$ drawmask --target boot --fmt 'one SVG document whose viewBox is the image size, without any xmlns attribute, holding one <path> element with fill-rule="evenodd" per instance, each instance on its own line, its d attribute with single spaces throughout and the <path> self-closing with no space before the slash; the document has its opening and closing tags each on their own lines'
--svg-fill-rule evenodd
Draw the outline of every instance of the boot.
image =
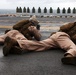
<svg viewBox="0 0 76 75">
<path fill-rule="evenodd" d="M 0 42 L 0 46 L 3 46 L 4 44 L 4 42 Z"/>
<path fill-rule="evenodd" d="M 68 55 L 63 57 L 61 60 L 63 64 L 71 65 L 75 65 L 76 67 L 76 57 L 73 56 L 69 54 Z"/>
<path fill-rule="evenodd" d="M 4 56 L 7 56 L 9 53 L 12 47 L 13 46 L 17 44 L 17 40 L 16 42 L 15 40 L 10 38 L 11 37 L 6 37 L 4 43 L 3 52 Z"/>
<path fill-rule="evenodd" d="M 11 50 L 10 51 L 11 54 L 17 54 L 21 55 L 23 52 L 22 48 L 21 48 L 18 46 L 13 46 Z"/>
</svg>

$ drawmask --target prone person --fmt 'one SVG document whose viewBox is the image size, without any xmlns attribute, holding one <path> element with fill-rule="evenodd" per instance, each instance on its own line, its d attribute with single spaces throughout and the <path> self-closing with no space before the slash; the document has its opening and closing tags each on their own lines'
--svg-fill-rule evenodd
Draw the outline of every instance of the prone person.
<svg viewBox="0 0 76 75">
<path fill-rule="evenodd" d="M 5 39 L 8 36 L 14 39 L 19 39 L 19 38 L 22 38 L 23 36 L 24 35 L 28 40 L 36 40 L 39 41 L 41 39 L 41 34 L 39 30 L 41 28 L 39 28 L 40 26 L 39 26 L 39 21 L 37 19 L 35 15 L 30 18 L 29 20 L 22 20 L 18 22 L 15 25 L 13 25 L 13 28 L 11 30 L 6 30 L 5 33 L 3 35 L 0 35 L 0 45 L 4 45 L 4 41 Z M 13 49 L 13 52 L 10 53 L 15 53 L 18 54 L 17 51 L 14 51 L 18 49 L 17 47 L 12 48 Z M 21 32 L 23 35 L 21 35 Z M 39 28 L 39 29 L 38 28 Z M 12 42 L 11 43 L 12 43 Z"/>
<path fill-rule="evenodd" d="M 13 47 L 17 47 L 19 49 L 15 49 L 20 53 L 21 53 L 25 51 L 42 51 L 50 49 L 51 50 L 53 48 L 60 48 L 66 51 L 63 58 L 61 60 L 63 64 L 69 64 L 76 65 L 76 45 L 75 44 L 76 40 L 76 36 L 75 38 L 76 34 L 75 32 L 76 30 L 76 22 L 72 22 L 74 23 L 69 23 L 60 27 L 59 31 L 54 33 L 55 34 L 50 35 L 47 39 L 40 41 L 33 40 L 29 40 L 25 37 L 24 36 L 23 34 L 19 34 L 23 37 L 21 37 L 19 35 L 17 39 L 14 39 L 10 37 L 6 37 L 5 39 L 5 43 L 3 48 L 3 52 L 4 56 L 10 55 L 9 54 L 10 52 L 14 50 L 10 49 Z M 12 45 L 11 43 L 12 41 Z"/>
<path fill-rule="evenodd" d="M 28 20 L 25 19 L 18 22 L 14 25 L 13 24 L 13 29 L 17 30 L 23 34 L 27 39 L 32 40 L 34 37 L 34 39 L 39 41 L 41 39 L 41 35 L 39 31 L 40 29 L 39 21 L 37 19 L 35 15 L 34 15 Z M 35 31 L 34 32 L 34 30 L 35 30 Z"/>
<path fill-rule="evenodd" d="M 0 44 L 2 44 L 3 46 L 5 38 L 8 36 L 12 38 L 16 38 L 15 39 L 17 38 L 14 36 L 18 35 L 18 31 L 24 35 L 28 40 L 34 40 L 32 39 L 37 40 L 39 41 L 41 38 L 41 34 L 39 30 L 40 29 L 38 23 L 39 25 L 39 22 L 36 17 L 35 15 L 33 16 L 28 20 L 22 20 L 18 22 L 14 25 L 13 24 L 13 28 L 10 30 L 6 30 L 5 33 L 6 34 L 0 35 Z M 38 28 L 39 28 L 39 29 L 38 30 Z"/>
</svg>

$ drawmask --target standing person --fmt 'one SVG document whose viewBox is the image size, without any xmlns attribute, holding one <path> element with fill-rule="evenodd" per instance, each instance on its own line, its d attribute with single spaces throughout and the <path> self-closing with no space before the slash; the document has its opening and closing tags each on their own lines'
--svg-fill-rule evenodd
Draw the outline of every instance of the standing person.
<svg viewBox="0 0 76 75">
<path fill-rule="evenodd" d="M 57 32 L 53 34 L 48 38 L 44 40 L 40 41 L 36 41 L 28 40 L 24 37 L 23 37 L 20 39 L 16 39 L 16 40 L 9 37 L 6 37 L 5 42 L 5 44 L 3 48 L 3 52 L 4 56 L 7 56 L 11 50 L 11 48 L 14 46 L 22 48 L 21 49 L 21 51 L 42 51 L 47 50 L 53 48 L 60 48 L 66 51 L 66 53 L 65 53 L 63 58 L 61 60 L 63 64 L 69 64 L 76 65 L 76 47 L 75 43 L 70 39 L 73 38 L 73 37 L 72 37 L 68 34 L 72 32 L 73 35 L 73 36 L 76 34 L 73 34 L 73 33 L 75 30 L 76 23 L 75 22 L 73 23 L 68 23 L 67 25 L 63 26 L 61 26 L 59 32 Z M 67 33 L 62 31 L 65 29 L 63 28 L 68 29 L 66 28 L 70 29 L 67 31 L 66 29 Z M 74 31 L 73 29 L 74 27 Z M 11 43 L 12 41 L 12 45 Z"/>
</svg>

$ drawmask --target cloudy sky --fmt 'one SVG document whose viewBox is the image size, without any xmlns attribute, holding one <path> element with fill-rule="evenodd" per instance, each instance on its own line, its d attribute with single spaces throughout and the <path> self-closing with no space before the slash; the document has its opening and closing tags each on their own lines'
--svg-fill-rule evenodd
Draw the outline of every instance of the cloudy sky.
<svg viewBox="0 0 76 75">
<path fill-rule="evenodd" d="M 53 9 L 57 9 L 57 7 L 60 7 L 62 10 L 63 7 L 68 8 L 68 7 L 72 8 L 76 7 L 76 0 L 1 0 L 0 3 L 0 9 L 16 9 L 16 7 L 23 7 L 21 8 L 26 7 L 27 8 L 28 7 L 32 8 L 33 7 L 37 8 L 40 7 L 42 8 L 47 7 L 49 9 L 51 6 Z"/>
</svg>

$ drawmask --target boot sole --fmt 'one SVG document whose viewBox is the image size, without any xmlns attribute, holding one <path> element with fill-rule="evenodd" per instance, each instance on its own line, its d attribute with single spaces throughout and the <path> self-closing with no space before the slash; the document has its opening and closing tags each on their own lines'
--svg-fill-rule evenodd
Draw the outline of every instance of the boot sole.
<svg viewBox="0 0 76 75">
<path fill-rule="evenodd" d="M 64 64 L 71 65 L 75 65 L 76 67 L 76 57 L 65 57 L 61 59 L 62 63 Z"/>
</svg>

